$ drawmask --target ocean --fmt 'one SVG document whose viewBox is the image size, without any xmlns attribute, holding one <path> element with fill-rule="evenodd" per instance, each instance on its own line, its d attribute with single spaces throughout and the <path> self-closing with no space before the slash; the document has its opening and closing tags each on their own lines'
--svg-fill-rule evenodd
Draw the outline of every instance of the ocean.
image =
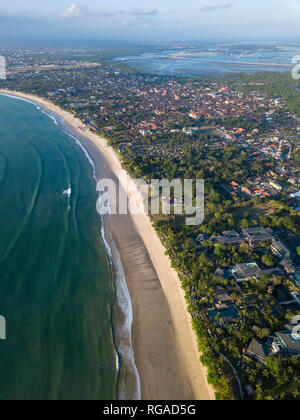
<svg viewBox="0 0 300 420">
<path fill-rule="evenodd" d="M 57 123 L 39 110 L 32 104 L 0 95 L 0 315 L 6 318 L 6 340 L 0 340 L 0 400 L 77 400 L 91 400 L 116 399 L 118 395 L 118 366 L 113 333 L 112 314 L 116 296 L 111 266 L 100 232 L 102 227 L 101 220 L 96 210 L 97 191 L 92 166 L 84 152 L 73 139 L 60 129 Z"/>
</svg>

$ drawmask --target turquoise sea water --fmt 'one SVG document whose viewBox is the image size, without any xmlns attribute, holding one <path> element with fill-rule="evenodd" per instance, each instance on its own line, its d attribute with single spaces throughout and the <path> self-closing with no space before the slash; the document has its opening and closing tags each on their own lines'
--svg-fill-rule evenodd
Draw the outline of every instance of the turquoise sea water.
<svg viewBox="0 0 300 420">
<path fill-rule="evenodd" d="M 38 111 L 34 105 L 0 95 L 0 314 L 6 318 L 7 341 L 0 341 L 0 399 L 116 399 L 117 381 L 117 371 L 111 321 L 111 313 L 115 295 L 109 265 L 100 234 L 100 220 L 96 210 L 96 188 L 92 169 L 82 150 L 47 116 Z M 62 194 L 70 185 L 73 191 L 70 197 Z"/>
</svg>

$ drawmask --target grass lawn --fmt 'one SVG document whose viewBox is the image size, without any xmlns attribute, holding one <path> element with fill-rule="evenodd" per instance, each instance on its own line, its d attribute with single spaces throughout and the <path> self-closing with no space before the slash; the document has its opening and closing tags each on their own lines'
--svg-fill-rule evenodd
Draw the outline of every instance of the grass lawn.
<svg viewBox="0 0 300 420">
<path fill-rule="evenodd" d="M 263 216 L 268 213 L 268 209 L 265 205 L 261 204 L 260 205 L 243 208 L 234 209 L 233 208 L 232 213 L 235 219 L 239 221 L 243 219 L 244 219 L 244 214 L 246 211 L 249 215 L 249 219 L 252 220 L 257 219 L 261 216 Z"/>
</svg>

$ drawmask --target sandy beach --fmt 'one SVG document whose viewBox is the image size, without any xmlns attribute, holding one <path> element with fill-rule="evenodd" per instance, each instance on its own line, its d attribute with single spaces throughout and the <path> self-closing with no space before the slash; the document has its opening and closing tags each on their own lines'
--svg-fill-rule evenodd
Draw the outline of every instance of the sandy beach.
<svg viewBox="0 0 300 420">
<path fill-rule="evenodd" d="M 152 225 L 149 217 L 145 214 L 135 215 L 112 215 L 107 222 L 106 230 L 111 232 L 112 238 L 119 252 L 131 297 L 133 309 L 133 317 L 132 338 L 136 364 L 140 376 L 142 400 L 214 400 L 214 390 L 207 384 L 206 371 L 199 361 L 200 356 L 197 347 L 196 338 L 191 326 L 191 318 L 187 310 L 183 291 L 177 274 L 171 266 L 169 258 L 165 255 L 165 251 Z M 65 111 L 51 103 L 35 96 L 10 91 L 0 90 L 0 92 L 17 96 L 38 103 L 60 117 L 67 125 L 71 126 L 80 137 L 94 162 L 97 176 L 118 181 L 119 174 L 122 170 L 120 162 L 113 148 L 108 145 L 105 139 L 92 132 L 78 119 L 69 112 Z"/>
</svg>

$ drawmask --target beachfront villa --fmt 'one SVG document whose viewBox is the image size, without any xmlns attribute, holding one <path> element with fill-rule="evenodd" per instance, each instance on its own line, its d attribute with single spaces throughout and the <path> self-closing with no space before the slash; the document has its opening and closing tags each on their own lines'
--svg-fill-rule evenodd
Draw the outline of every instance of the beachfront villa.
<svg viewBox="0 0 300 420">
<path fill-rule="evenodd" d="M 260 363 L 265 364 L 266 358 L 272 354 L 270 343 L 265 342 L 256 338 L 253 338 L 247 349 L 244 350 L 244 356 L 247 356 L 255 359 L 259 361 Z"/>
<path fill-rule="evenodd" d="M 259 280 L 262 276 L 266 275 L 271 276 L 275 275 L 278 276 L 283 276 L 284 274 L 282 270 L 278 268 L 274 268 L 263 270 L 260 268 L 256 262 L 252 262 L 248 263 L 242 263 L 238 264 L 234 267 L 229 270 L 231 275 L 234 277 L 237 282 L 249 281 L 252 279 Z"/>
<path fill-rule="evenodd" d="M 296 339 L 293 333 L 295 325 L 286 325 L 286 329 L 284 331 L 276 333 L 272 345 L 273 352 L 277 354 L 278 353 L 285 355 L 292 355 L 300 358 L 300 338 Z"/>
<path fill-rule="evenodd" d="M 261 271 L 259 267 L 256 262 L 252 262 L 250 263 L 245 263 L 237 264 L 236 266 L 231 269 L 231 273 L 237 282 L 248 281 L 254 278 L 257 280 L 260 278 L 260 273 Z"/>
</svg>

